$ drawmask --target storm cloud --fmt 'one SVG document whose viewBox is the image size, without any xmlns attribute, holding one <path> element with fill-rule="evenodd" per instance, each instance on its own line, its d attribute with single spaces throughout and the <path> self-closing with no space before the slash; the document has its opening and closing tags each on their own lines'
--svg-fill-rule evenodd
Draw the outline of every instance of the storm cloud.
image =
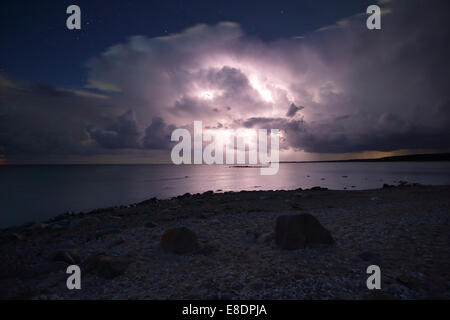
<svg viewBox="0 0 450 320">
<path fill-rule="evenodd" d="M 365 13 L 358 14 L 300 37 L 267 42 L 248 37 L 239 25 L 228 21 L 214 25 L 198 25 L 176 34 L 154 38 L 135 36 L 109 48 L 87 62 L 88 78 L 85 88 L 75 91 L 36 85 L 21 85 L 2 76 L 0 83 L 0 145 L 4 154 L 27 153 L 100 153 L 106 150 L 137 149 L 166 150 L 170 144 L 170 132 L 177 127 L 187 127 L 195 120 L 202 120 L 205 126 L 280 129 L 284 131 L 283 148 L 322 153 L 341 153 L 371 150 L 390 151 L 400 149 L 450 148 L 449 130 L 450 124 L 450 75 L 447 63 L 450 52 L 449 1 L 394 1 L 382 1 L 382 30 L 367 30 Z"/>
<path fill-rule="evenodd" d="M 289 107 L 287 114 L 286 112 L 286 117 L 291 117 L 295 116 L 295 114 L 300 110 L 305 108 L 302 106 L 296 106 L 293 102 Z"/>
</svg>

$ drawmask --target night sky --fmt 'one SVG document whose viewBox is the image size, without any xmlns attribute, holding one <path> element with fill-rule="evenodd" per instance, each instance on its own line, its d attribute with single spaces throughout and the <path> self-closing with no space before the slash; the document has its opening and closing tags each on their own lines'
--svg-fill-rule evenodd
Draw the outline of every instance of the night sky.
<svg viewBox="0 0 450 320">
<path fill-rule="evenodd" d="M 41 82 L 54 85 L 75 86 L 83 85 L 86 80 L 86 69 L 82 67 L 88 59 L 109 47 L 133 35 L 143 35 L 151 38 L 176 33 L 197 24 L 216 24 L 222 21 L 231 21 L 240 24 L 247 34 L 266 41 L 295 36 L 311 32 L 325 25 L 330 25 L 340 19 L 365 10 L 373 1 L 349 0 L 338 2 L 333 0 L 323 1 L 227 1 L 218 0 L 210 1 L 123 1 L 118 0 L 104 1 L 99 0 L 77 1 L 21 1 L 2 1 L 0 15 L 2 48 L 1 53 L 1 72 L 20 79 Z M 79 5 L 82 13 L 82 29 L 74 31 L 66 29 L 66 8 L 73 3 Z"/>
<path fill-rule="evenodd" d="M 166 161 L 170 150 L 170 132 L 177 127 L 189 127 L 195 119 L 212 128 L 278 128 L 283 130 L 282 160 L 332 159 L 449 150 L 450 107 L 448 59 L 449 53 L 449 2 L 444 1 L 224 1 L 27 1 L 1 1 L 0 25 L 0 163 L 99 162 L 125 163 Z M 366 30 L 366 7 L 377 2 L 382 9 L 382 30 Z M 81 30 L 68 30 L 66 9 L 72 3 L 81 7 Z"/>
</svg>

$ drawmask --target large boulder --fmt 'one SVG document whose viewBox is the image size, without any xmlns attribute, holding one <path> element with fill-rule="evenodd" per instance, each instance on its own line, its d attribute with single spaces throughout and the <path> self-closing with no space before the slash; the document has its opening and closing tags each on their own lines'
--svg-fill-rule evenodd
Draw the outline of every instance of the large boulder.
<svg viewBox="0 0 450 320">
<path fill-rule="evenodd" d="M 114 256 L 109 256 L 105 254 L 98 254 L 89 257 L 83 262 L 82 266 L 82 270 L 88 273 L 96 272 L 98 276 L 109 280 L 124 274 L 129 265 L 132 261 L 132 255 Z"/>
<path fill-rule="evenodd" d="M 124 257 L 107 257 L 102 259 L 98 271 L 98 276 L 107 279 L 112 279 L 116 277 L 121 276 L 126 270 L 128 266 L 131 262 L 128 258 Z"/>
<path fill-rule="evenodd" d="M 275 232 L 275 238 L 278 246 L 283 249 L 292 250 L 304 248 L 307 246 L 322 245 L 330 245 L 334 243 L 334 240 L 328 230 L 324 228 L 316 218 L 309 214 L 300 214 L 296 215 L 285 215 L 277 217 Z"/>
<path fill-rule="evenodd" d="M 194 251 L 199 248 L 197 237 L 195 233 L 189 229 L 185 227 L 180 227 L 167 230 L 162 236 L 160 242 L 160 246 L 164 251 L 179 254 L 185 254 Z"/>
</svg>

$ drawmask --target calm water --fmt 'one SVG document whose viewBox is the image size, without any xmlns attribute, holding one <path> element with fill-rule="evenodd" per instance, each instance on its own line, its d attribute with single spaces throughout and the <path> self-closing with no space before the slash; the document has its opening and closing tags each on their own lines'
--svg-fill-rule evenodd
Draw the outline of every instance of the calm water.
<svg viewBox="0 0 450 320">
<path fill-rule="evenodd" d="M 394 162 L 390 163 L 303 163 L 281 164 L 277 176 L 261 176 L 259 168 L 231 168 L 227 166 L 187 165 L 180 166 L 170 165 L 143 165 L 31 166 L 0 166 L 0 227 L 47 219 L 58 214 L 68 211 L 83 211 L 103 207 L 134 203 L 153 197 L 166 198 L 189 192 L 194 193 L 212 190 L 233 191 L 307 188 L 315 186 L 327 187 L 331 189 L 369 189 L 381 187 L 383 183 L 393 183 L 400 180 L 435 185 L 450 184 L 450 162 Z"/>
</svg>

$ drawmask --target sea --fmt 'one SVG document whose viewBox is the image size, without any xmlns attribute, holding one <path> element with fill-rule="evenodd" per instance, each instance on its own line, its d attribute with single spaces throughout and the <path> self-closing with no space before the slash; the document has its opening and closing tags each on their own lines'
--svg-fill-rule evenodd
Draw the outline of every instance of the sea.
<svg viewBox="0 0 450 320">
<path fill-rule="evenodd" d="M 431 185 L 450 185 L 450 162 L 320 162 L 316 163 L 280 163 L 278 174 L 265 176 L 260 174 L 260 167 L 236 167 L 224 165 L 174 165 L 170 164 L 152 165 L 28 165 L 18 166 L 4 165 L 0 166 L 0 228 L 32 222 L 39 222 L 69 211 L 76 212 L 93 210 L 99 208 L 124 205 L 140 202 L 153 197 L 165 199 L 186 193 L 199 193 L 211 190 L 217 192 L 249 190 L 287 190 L 319 186 L 337 190 L 356 190 L 381 188 L 384 183 L 397 184 L 401 181 Z"/>
</svg>

